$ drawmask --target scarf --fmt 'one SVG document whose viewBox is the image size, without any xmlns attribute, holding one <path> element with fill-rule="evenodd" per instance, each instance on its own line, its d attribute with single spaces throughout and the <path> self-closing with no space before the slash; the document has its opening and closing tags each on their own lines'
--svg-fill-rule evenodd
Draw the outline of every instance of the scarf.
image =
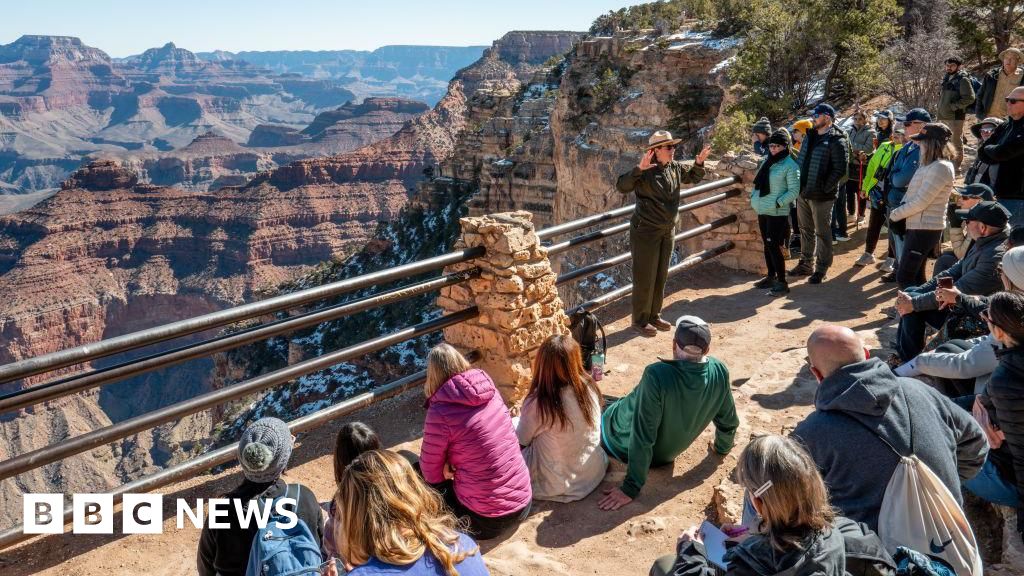
<svg viewBox="0 0 1024 576">
<path fill-rule="evenodd" d="M 762 163 L 754 180 L 754 184 L 759 193 L 760 197 L 768 196 L 771 192 L 770 188 L 769 175 L 771 167 L 775 164 L 785 159 L 789 154 L 789 150 L 785 149 L 774 155 L 769 155 L 767 159 Z"/>
</svg>

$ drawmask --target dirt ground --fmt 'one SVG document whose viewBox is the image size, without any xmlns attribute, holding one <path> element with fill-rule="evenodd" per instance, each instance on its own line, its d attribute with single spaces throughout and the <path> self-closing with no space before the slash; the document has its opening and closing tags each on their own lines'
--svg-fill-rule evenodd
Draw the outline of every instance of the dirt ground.
<svg viewBox="0 0 1024 576">
<path fill-rule="evenodd" d="M 864 230 L 859 230 L 850 242 L 838 244 L 835 266 L 824 284 L 812 287 L 803 278 L 793 284 L 788 298 L 773 299 L 750 286 L 758 277 L 709 264 L 671 279 L 665 316 L 671 319 L 683 314 L 696 314 L 711 323 L 714 339 L 711 354 L 728 365 L 742 424 L 736 449 L 727 457 L 708 456 L 706 445 L 713 431 L 708 430 L 672 467 L 655 468 L 639 498 L 616 512 L 602 512 L 596 505 L 603 489 L 617 485 L 624 475 L 624 466 L 614 461 L 602 486 L 585 500 L 571 504 L 536 503 L 528 520 L 507 541 L 482 545 L 488 567 L 494 575 L 602 574 L 645 574 L 656 557 L 672 552 L 678 533 L 711 515 L 714 489 L 733 470 L 739 450 L 753 432 L 787 432 L 810 410 L 816 385 L 806 367 L 804 343 L 811 330 L 825 323 L 841 323 L 861 333 L 874 353 L 885 354 L 880 345 L 893 338 L 896 322 L 883 312 L 895 298 L 895 285 L 879 283 L 880 273 L 875 267 L 859 268 L 851 266 L 863 249 Z M 172 498 L 196 499 L 224 492 L 239 480 L 236 467 L 216 475 L 205 475 L 165 490 L 164 535 L 99 537 L 66 535 L 40 538 L 0 555 L 0 568 L 6 576 L 40 573 L 64 576 L 91 575 L 173 575 L 193 573 L 198 529 L 176 530 L 173 509 L 166 504 Z M 654 339 L 637 338 L 629 329 L 628 299 L 601 312 L 610 341 L 607 366 L 611 370 L 600 384 L 607 395 L 622 396 L 636 384 L 646 364 L 671 353 L 671 333 L 661 333 Z M 411 393 L 360 413 L 358 417 L 378 430 L 390 448 L 417 452 L 423 417 L 421 395 Z M 336 422 L 304 437 L 295 451 L 289 476 L 310 486 L 323 501 L 331 497 L 333 489 L 331 456 L 334 436 L 341 422 Z"/>
</svg>

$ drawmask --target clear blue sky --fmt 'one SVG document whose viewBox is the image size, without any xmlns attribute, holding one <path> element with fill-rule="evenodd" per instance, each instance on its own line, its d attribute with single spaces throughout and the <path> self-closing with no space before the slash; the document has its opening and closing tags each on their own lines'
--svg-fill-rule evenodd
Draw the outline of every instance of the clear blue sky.
<svg viewBox="0 0 1024 576">
<path fill-rule="evenodd" d="M 340 0 L 160 0 L 23 0 L 19 2 L 5 2 L 0 12 L 0 44 L 8 44 L 24 34 L 79 36 L 86 44 L 102 49 L 113 57 L 123 57 L 170 42 L 193 51 L 290 50 L 372 49 L 391 44 L 442 45 L 488 45 L 509 30 L 586 30 L 595 18 L 609 10 L 640 3 L 636 0 L 520 0 L 496 2 L 481 0 Z"/>
</svg>

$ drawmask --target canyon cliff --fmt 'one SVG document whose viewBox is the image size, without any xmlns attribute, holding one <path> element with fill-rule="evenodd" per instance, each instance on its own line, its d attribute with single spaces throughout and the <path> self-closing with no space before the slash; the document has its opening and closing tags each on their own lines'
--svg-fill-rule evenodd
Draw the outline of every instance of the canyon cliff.
<svg viewBox="0 0 1024 576">
<path fill-rule="evenodd" d="M 496 84 L 527 81 L 541 66 L 532 63 L 568 49 L 577 35 L 536 33 L 536 43 L 528 33 L 512 35 L 526 53 L 521 58 L 497 41 L 477 63 L 461 71 L 450 83 L 448 93 L 432 110 L 409 120 L 392 136 L 348 153 L 293 162 L 258 174 L 247 184 L 203 191 L 141 183 L 139 175 L 115 160 L 97 161 L 74 173 L 54 196 L 27 210 L 0 219 L 0 291 L 15 296 L 0 304 L 0 364 L 195 315 L 243 302 L 297 277 L 321 261 L 344 261 L 343 275 L 369 269 L 444 247 L 442 240 L 431 239 L 415 252 L 407 250 L 413 239 L 398 231 L 392 244 L 369 240 L 382 224 L 401 215 L 412 195 L 422 195 L 424 173 L 450 160 L 471 115 L 467 92 L 479 98 Z M 0 457 L 9 456 L 209 390 L 212 363 L 205 359 L 6 416 L 0 422 Z M 143 474 L 187 452 L 218 424 L 208 412 L 1 484 L 4 518 L 16 518 L 21 491 L 71 490 L 88 486 L 93 491 Z M 337 125 L 338 118 L 325 118 L 309 135 L 311 139 Z M 50 374 L 3 386 L 5 391 L 43 382 Z M 428 203 L 408 208 L 425 221 Z M 409 110 L 393 102 L 389 109 Z M 365 251 L 376 247 L 378 258 Z"/>
</svg>

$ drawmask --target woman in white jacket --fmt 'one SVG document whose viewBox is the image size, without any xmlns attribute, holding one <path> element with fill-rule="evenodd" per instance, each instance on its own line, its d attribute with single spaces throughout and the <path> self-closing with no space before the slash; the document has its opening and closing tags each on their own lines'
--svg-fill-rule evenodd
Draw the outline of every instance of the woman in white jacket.
<svg viewBox="0 0 1024 576">
<path fill-rule="evenodd" d="M 896 275 L 900 289 L 925 284 L 925 267 L 928 256 L 940 241 L 942 233 L 946 226 L 946 211 L 955 176 L 952 160 L 955 156 L 955 150 L 950 143 L 951 131 L 944 123 L 929 123 L 917 134 L 911 137 L 920 144 L 920 164 L 909 185 L 902 204 L 894 208 L 890 215 L 890 221 L 906 220 L 907 231 Z"/>
</svg>

